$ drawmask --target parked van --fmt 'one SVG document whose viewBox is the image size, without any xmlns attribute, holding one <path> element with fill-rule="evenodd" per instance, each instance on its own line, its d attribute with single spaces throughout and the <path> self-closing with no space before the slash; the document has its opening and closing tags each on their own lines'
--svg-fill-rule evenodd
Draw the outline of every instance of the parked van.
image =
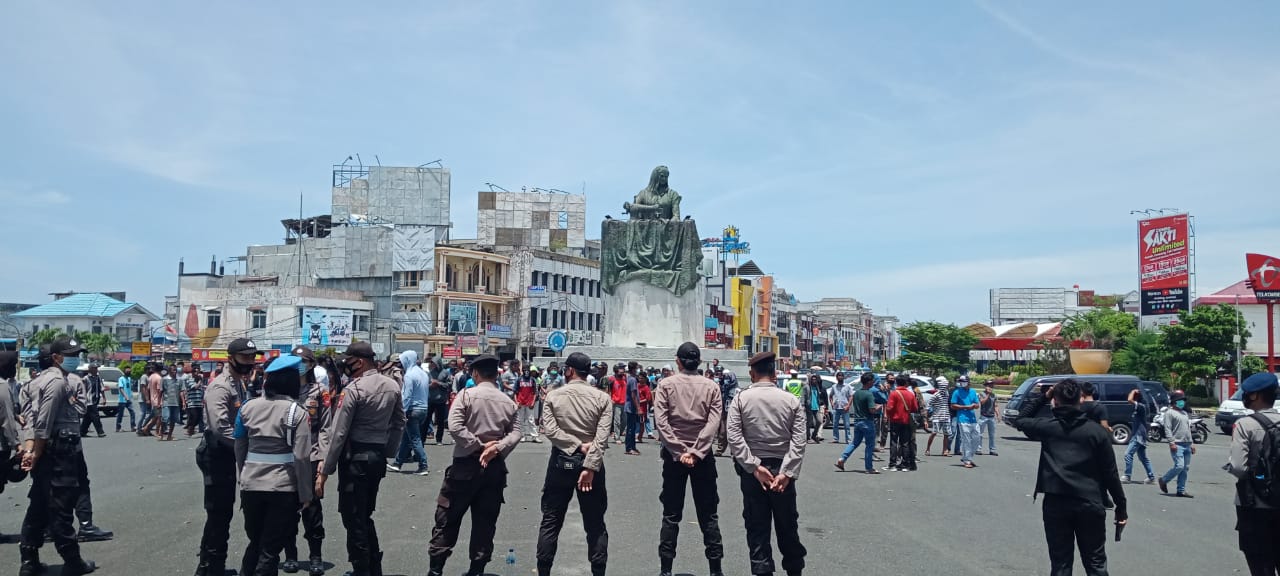
<svg viewBox="0 0 1280 576">
<path fill-rule="evenodd" d="M 1113 443 L 1118 444 L 1127 444 L 1134 425 L 1146 426 L 1150 423 L 1132 423 L 1133 408 L 1127 401 L 1130 391 L 1139 390 L 1151 414 L 1157 413 L 1159 405 L 1159 392 L 1164 386 L 1157 382 L 1144 382 L 1133 376 L 1104 374 L 1106 375 L 1057 375 L 1032 377 L 1023 382 L 1010 399 L 1003 412 L 1002 419 L 1005 424 L 1012 425 L 1012 420 L 1021 413 L 1019 411 L 1034 387 L 1047 388 L 1067 378 L 1072 378 L 1079 382 L 1091 382 L 1096 388 L 1095 400 L 1102 404 L 1106 410 L 1108 422 L 1112 429 Z M 1039 416 L 1049 416 L 1051 406 L 1047 402 L 1042 408 Z"/>
</svg>

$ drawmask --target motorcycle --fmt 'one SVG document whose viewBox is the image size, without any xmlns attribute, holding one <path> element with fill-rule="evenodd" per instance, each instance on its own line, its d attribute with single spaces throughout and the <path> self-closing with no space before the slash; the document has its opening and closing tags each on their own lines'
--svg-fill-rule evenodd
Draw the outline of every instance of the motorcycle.
<svg viewBox="0 0 1280 576">
<path fill-rule="evenodd" d="M 1203 416 L 1196 414 L 1194 410 L 1188 410 L 1189 422 L 1192 433 L 1193 444 L 1204 444 L 1208 440 L 1210 432 Z M 1149 440 L 1156 443 L 1163 442 L 1167 438 L 1164 423 L 1164 414 L 1169 408 L 1163 407 L 1153 417 L 1148 429 Z"/>
</svg>

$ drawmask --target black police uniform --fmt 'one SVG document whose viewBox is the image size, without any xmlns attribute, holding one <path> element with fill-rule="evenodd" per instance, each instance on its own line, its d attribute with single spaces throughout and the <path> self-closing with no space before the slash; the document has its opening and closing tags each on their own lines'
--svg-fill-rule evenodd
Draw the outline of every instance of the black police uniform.
<svg viewBox="0 0 1280 576">
<path fill-rule="evenodd" d="M 34 393 L 30 438 L 36 443 L 45 442 L 44 449 L 31 471 L 32 485 L 28 495 L 30 502 L 22 527 L 20 576 L 33 576 L 44 571 L 37 556 L 47 530 L 64 562 L 63 575 L 78 575 L 95 571 L 96 565 L 82 560 L 73 525 L 73 512 L 82 490 L 85 465 L 79 434 L 80 416 L 75 391 L 59 368 L 51 367 L 45 369 L 32 385 Z M 65 349 L 57 353 L 72 353 L 76 350 Z M 47 348 L 42 354 L 50 353 Z"/>
</svg>

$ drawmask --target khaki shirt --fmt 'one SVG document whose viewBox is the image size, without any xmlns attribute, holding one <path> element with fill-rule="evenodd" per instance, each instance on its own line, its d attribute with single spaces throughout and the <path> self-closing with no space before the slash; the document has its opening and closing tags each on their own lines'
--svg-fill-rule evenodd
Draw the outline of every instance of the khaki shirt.
<svg viewBox="0 0 1280 576">
<path fill-rule="evenodd" d="M 777 388 L 771 381 L 756 382 L 738 394 L 731 403 L 728 411 L 727 434 L 729 448 L 735 461 L 746 470 L 753 472 L 763 459 L 770 458 L 783 460 L 778 473 L 794 478 L 798 478 L 806 445 L 806 416 L 797 398 L 788 392 Z"/>
<path fill-rule="evenodd" d="M 406 419 L 401 400 L 401 387 L 394 380 L 371 369 L 350 382 L 341 393 L 333 410 L 332 421 L 322 430 L 320 441 L 324 456 L 324 473 L 329 476 L 336 472 L 340 456 L 345 452 L 348 441 L 358 443 L 382 446 L 384 456 L 394 455 L 398 449 L 405 426 Z"/>
<path fill-rule="evenodd" d="M 234 448 L 233 434 L 235 418 L 245 400 L 245 385 L 247 378 L 242 380 L 233 376 L 231 371 L 227 370 L 210 382 L 205 392 L 204 407 L 205 423 L 209 431 L 220 445 L 225 448 Z"/>
<path fill-rule="evenodd" d="M 32 431 L 32 426 L 34 419 L 35 400 L 38 391 L 37 388 L 40 377 L 38 376 L 23 383 L 19 391 L 17 411 L 21 428 L 20 435 L 20 441 L 24 442 L 33 438 Z"/>
<path fill-rule="evenodd" d="M 73 392 L 75 400 L 73 404 L 80 416 L 83 416 L 86 412 L 88 396 L 84 379 L 74 372 L 68 372 L 65 376 Z"/>
<path fill-rule="evenodd" d="M 0 448 L 15 449 L 20 441 L 19 432 L 19 427 L 15 410 L 11 384 L 13 379 L 0 380 L 0 387 L 4 387 L 0 392 Z"/>
<path fill-rule="evenodd" d="M 321 448 L 319 440 L 321 432 L 331 420 L 332 412 L 326 402 L 325 387 L 318 383 L 314 383 L 299 396 L 300 403 L 308 413 L 311 436 L 313 443 L 311 461 L 321 461 L 325 455 Z"/>
<path fill-rule="evenodd" d="M 660 443 L 675 458 L 690 452 L 700 460 L 706 458 L 718 432 L 723 411 L 723 399 L 720 388 L 711 380 L 695 374 L 680 373 L 662 379 L 654 396 L 654 412 Z"/>
<path fill-rule="evenodd" d="M 53 367 L 41 372 L 33 383 L 34 387 L 33 407 L 31 413 L 31 438 L 45 440 L 56 437 L 59 432 L 72 432 L 79 434 L 80 412 L 77 406 L 78 401 L 74 389 L 67 381 L 60 369 Z"/>
<path fill-rule="evenodd" d="M 465 389 L 457 394 L 448 415 L 448 429 L 455 442 L 453 456 L 457 458 L 477 455 L 483 451 L 485 443 L 497 440 L 503 459 L 513 450 L 521 438 L 519 426 L 516 420 L 516 406 L 513 400 L 497 389 L 493 382 L 478 382 L 474 387 Z"/>
<path fill-rule="evenodd" d="M 1228 471 L 1238 479 L 1243 479 L 1248 475 L 1252 458 L 1256 460 L 1266 436 L 1263 426 L 1251 416 L 1246 416 L 1237 420 L 1234 425 L 1229 452 Z M 1272 421 L 1280 421 L 1280 414 L 1273 408 L 1257 412 Z M 1255 498 L 1253 508 L 1270 509 L 1269 505 L 1261 499 Z M 1236 506 L 1242 506 L 1238 490 L 1234 501 Z"/>
<path fill-rule="evenodd" d="M 570 454 L 577 453 L 583 444 L 590 442 L 592 446 L 585 456 L 583 468 L 599 472 L 603 467 L 603 459 L 612 425 L 612 404 L 610 396 L 603 391 L 592 387 L 582 380 L 574 380 L 564 386 L 551 390 L 544 399 L 543 424 L 545 435 L 555 448 Z"/>
<path fill-rule="evenodd" d="M 237 417 L 235 428 L 235 450 L 241 490 L 256 492 L 298 492 L 299 502 L 310 502 L 314 495 L 314 480 L 310 463 L 312 440 L 307 410 L 287 397 L 271 395 L 250 400 L 244 404 Z"/>
</svg>

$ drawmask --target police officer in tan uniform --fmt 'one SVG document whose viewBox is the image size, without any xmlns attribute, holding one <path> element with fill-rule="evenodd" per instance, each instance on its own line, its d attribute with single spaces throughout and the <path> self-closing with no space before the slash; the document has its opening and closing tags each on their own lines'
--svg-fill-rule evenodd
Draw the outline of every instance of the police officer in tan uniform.
<svg viewBox="0 0 1280 576">
<path fill-rule="evenodd" d="M 315 375 L 317 364 L 314 353 L 306 346 L 297 346 L 291 353 L 301 359 L 304 377 L 302 390 L 298 396 L 298 401 L 307 411 L 313 447 L 310 459 L 311 471 L 308 477 L 312 483 L 318 474 L 318 464 L 323 457 L 318 440 L 320 432 L 329 418 L 328 391 Z M 301 513 L 301 522 L 310 553 L 309 560 L 309 573 L 314 576 L 322 575 L 325 571 L 322 556 L 322 544 L 325 537 L 321 500 L 317 497 Z M 296 534 L 294 538 L 290 538 L 285 545 L 285 560 L 281 567 L 287 573 L 298 572 Z"/>
<path fill-rule="evenodd" d="M 322 495 L 327 477 L 339 471 L 338 488 L 339 510 L 347 535 L 347 546 L 352 576 L 382 576 L 382 554 L 372 515 L 375 510 L 380 483 L 386 472 L 386 457 L 398 448 L 406 421 L 401 400 L 401 388 L 394 380 L 379 373 L 375 353 L 368 342 L 354 342 L 346 349 L 342 363 L 343 372 L 353 379 L 347 384 L 337 402 L 330 424 L 322 430 L 320 442 L 325 456 L 321 462 L 315 490 L 317 496 Z"/>
<path fill-rule="evenodd" d="M 241 574 L 245 576 L 277 576 L 279 556 L 286 543 L 295 539 L 300 508 L 307 509 L 313 504 L 312 447 L 311 431 L 306 410 L 295 401 L 300 392 L 303 371 L 307 367 L 299 356 L 283 355 L 274 360 L 265 371 L 263 396 L 246 401 L 237 416 L 234 431 L 236 459 L 241 489 L 242 508 L 248 544 L 243 555 Z"/>
<path fill-rule="evenodd" d="M 79 474 L 81 490 L 75 508 L 75 516 L 79 522 L 77 536 L 78 542 L 93 542 L 111 540 L 114 536 L 113 532 L 104 530 L 93 524 L 93 512 L 89 477 L 86 463 L 82 461 Z M 79 358 L 69 359 L 62 368 L 67 380 L 77 399 L 76 408 L 80 416 L 83 429 L 85 416 L 88 412 L 87 403 L 92 401 L 91 395 L 87 388 L 85 379 L 77 374 L 72 364 L 79 365 Z M 86 436 L 82 433 L 82 438 Z"/>
<path fill-rule="evenodd" d="M 223 576 L 229 572 L 225 569 L 230 526 L 234 512 L 237 474 L 233 435 L 235 418 L 247 397 L 247 390 L 253 376 L 259 352 L 254 343 L 248 339 L 235 339 L 227 348 L 227 369 L 208 385 L 204 399 L 206 430 L 200 445 L 196 448 L 196 461 L 204 480 L 204 503 L 206 518 L 201 541 L 199 560 L 194 576 Z"/>
<path fill-rule="evenodd" d="M 93 562 L 83 560 L 72 524 L 74 508 L 83 489 L 82 474 L 85 467 L 79 432 L 81 411 L 76 391 L 68 381 L 61 365 L 69 359 L 73 360 L 85 350 L 73 339 L 61 338 L 40 349 L 38 357 L 41 373 L 32 384 L 32 391 L 29 428 L 21 467 L 31 473 L 32 485 L 28 495 L 30 502 L 23 524 L 20 547 L 21 562 L 19 576 L 34 576 L 44 571 L 38 552 L 44 541 L 44 534 L 47 529 L 64 564 L 61 574 L 73 576 L 92 572 L 97 568 Z"/>
<path fill-rule="evenodd" d="M 792 394 L 776 387 L 776 355 L 772 352 L 761 352 L 749 360 L 751 386 L 737 395 L 731 403 L 728 412 L 727 434 L 730 449 L 740 481 L 751 571 L 755 575 L 773 574 L 775 570 L 770 541 L 771 526 L 776 529 L 783 568 L 789 576 L 799 576 L 804 568 L 806 551 L 799 538 L 795 480 L 799 474 L 806 445 L 806 416 L 798 398 Z"/>
<path fill-rule="evenodd" d="M 496 387 L 499 360 L 492 355 L 484 354 L 475 358 L 470 365 L 475 386 L 459 391 L 450 410 L 448 421 L 449 431 L 454 440 L 453 464 L 446 469 L 440 492 L 429 549 L 430 576 L 440 576 L 457 540 L 463 516 L 471 510 L 470 566 L 467 575 L 479 576 L 492 557 L 493 541 L 508 474 L 505 458 L 519 442 L 521 435 L 517 420 L 515 403 Z"/>
</svg>

